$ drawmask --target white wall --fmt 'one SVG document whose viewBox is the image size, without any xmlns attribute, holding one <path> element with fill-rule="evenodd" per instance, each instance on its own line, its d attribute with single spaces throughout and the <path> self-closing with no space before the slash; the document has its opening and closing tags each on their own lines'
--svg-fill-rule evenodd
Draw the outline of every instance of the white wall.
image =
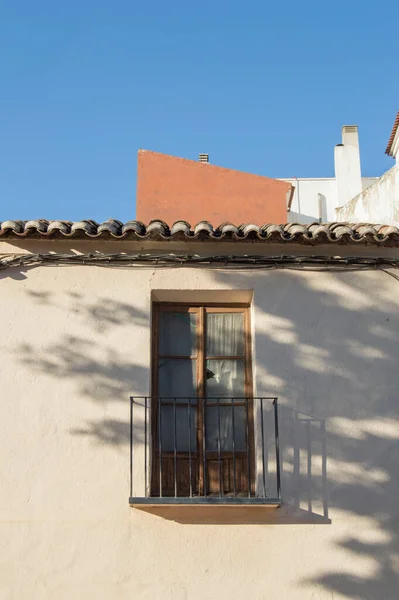
<svg viewBox="0 0 399 600">
<path fill-rule="evenodd" d="M 339 204 L 336 179 L 332 178 L 307 179 L 303 178 L 285 179 L 294 186 L 294 193 L 290 211 L 286 221 L 302 223 L 311 223 L 317 221 L 321 218 L 322 222 L 334 222 L 336 219 L 336 209 Z M 377 178 L 362 178 L 363 190 L 373 183 Z"/>
<path fill-rule="evenodd" d="M 399 226 L 399 164 L 395 166 L 378 179 L 374 184 L 345 205 L 336 210 L 336 221 L 362 222 L 386 224 Z"/>
<path fill-rule="evenodd" d="M 377 178 L 366 177 L 362 178 L 358 132 L 358 127 L 354 125 L 342 126 L 342 143 L 334 146 L 334 166 L 335 178 L 293 179 L 287 179 L 295 188 L 292 202 L 287 221 L 302 223 L 323 222 L 334 222 L 336 218 L 336 209 L 350 201 L 362 191 L 375 182 Z"/>
<path fill-rule="evenodd" d="M 317 222 L 321 218 L 323 222 L 334 221 L 332 217 L 336 204 L 336 182 L 334 178 L 314 179 L 295 178 L 286 180 L 294 186 L 294 193 L 290 212 L 287 220 L 290 222 L 307 223 Z"/>
<path fill-rule="evenodd" d="M 393 599 L 397 597 L 399 541 L 399 493 L 398 350 L 399 306 L 398 281 L 381 271 L 353 272 L 324 272 L 174 268 L 123 269 L 73 266 L 12 269 L 0 273 L 1 357 L 0 386 L 1 392 L 0 597 L 4 600 L 129 600 L 133 599 L 169 600 L 254 599 Z M 129 508 L 129 394 L 147 394 L 150 380 L 150 315 L 152 290 L 253 290 L 254 362 L 257 393 L 279 395 L 284 508 L 265 512 L 247 512 L 233 525 L 199 522 L 195 510 L 188 525 Z M 28 241 L 2 245 L 2 251 L 21 251 Z M 41 244 L 42 252 L 62 248 L 62 243 Z M 237 252 L 237 246 L 224 245 L 226 252 Z M 113 242 L 114 253 L 124 247 Z M 354 254 L 353 246 L 341 250 Z"/>
</svg>

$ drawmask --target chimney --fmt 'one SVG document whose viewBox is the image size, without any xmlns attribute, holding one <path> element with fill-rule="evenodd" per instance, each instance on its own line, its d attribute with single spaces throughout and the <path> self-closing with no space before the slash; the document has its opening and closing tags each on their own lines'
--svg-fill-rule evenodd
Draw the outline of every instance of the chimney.
<svg viewBox="0 0 399 600">
<path fill-rule="evenodd" d="M 204 163 L 209 163 L 209 154 L 208 154 L 202 153 L 204 154 L 199 154 L 198 159 L 199 162 Z"/>
<path fill-rule="evenodd" d="M 335 146 L 334 156 L 336 184 L 337 188 L 337 202 L 336 206 L 340 207 L 344 205 L 360 193 L 362 189 L 360 155 L 358 133 L 358 127 L 355 125 L 347 125 L 342 127 L 342 143 Z"/>
</svg>

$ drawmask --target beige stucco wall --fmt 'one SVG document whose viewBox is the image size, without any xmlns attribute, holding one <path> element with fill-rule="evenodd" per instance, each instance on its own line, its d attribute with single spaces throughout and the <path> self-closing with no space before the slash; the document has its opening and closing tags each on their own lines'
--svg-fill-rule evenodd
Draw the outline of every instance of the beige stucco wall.
<svg viewBox="0 0 399 600">
<path fill-rule="evenodd" d="M 234 271 L 185 268 L 118 269 L 83 266 L 16 269 L 0 272 L 1 363 L 0 474 L 0 596 L 1 600 L 225 599 L 396 599 L 399 570 L 398 445 L 398 367 L 399 281 L 381 271 L 335 273 L 281 270 Z M 252 290 L 256 393 L 279 395 L 284 508 L 244 514 L 240 524 L 207 524 L 193 513 L 187 524 L 129 508 L 129 395 L 149 392 L 151 292 L 155 290 Z M 0 251 L 13 249 L 4 243 Z"/>
</svg>

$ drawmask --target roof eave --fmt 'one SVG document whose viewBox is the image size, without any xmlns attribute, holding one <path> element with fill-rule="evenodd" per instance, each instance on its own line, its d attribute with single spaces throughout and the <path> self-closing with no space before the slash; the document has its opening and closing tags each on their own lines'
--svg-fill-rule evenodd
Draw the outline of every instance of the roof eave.
<svg viewBox="0 0 399 600">
<path fill-rule="evenodd" d="M 396 144 L 394 143 L 398 141 L 399 133 L 399 112 L 398 110 L 395 120 L 390 136 L 388 142 L 385 152 L 388 156 L 390 156 L 394 157 L 396 153 L 397 152 L 393 153 L 393 148 Z"/>
<path fill-rule="evenodd" d="M 38 221 L 8 221 L 0 222 L 0 240 L 17 239 L 64 240 L 72 239 L 89 240 L 145 241 L 174 243 L 178 242 L 252 242 L 266 244 L 301 244 L 313 246 L 325 244 L 342 245 L 365 245 L 399 247 L 399 228 L 394 226 L 357 223 L 324 223 L 300 224 L 296 223 L 255 225 L 248 223 L 237 226 L 231 223 L 224 223 L 216 227 L 206 221 L 202 221 L 193 227 L 185 221 L 178 221 L 170 226 L 159 220 L 153 220 L 147 226 L 139 221 L 129 221 L 125 223 L 115 220 L 109 220 L 100 224 L 90 220 L 77 222 L 36 220 Z"/>
</svg>

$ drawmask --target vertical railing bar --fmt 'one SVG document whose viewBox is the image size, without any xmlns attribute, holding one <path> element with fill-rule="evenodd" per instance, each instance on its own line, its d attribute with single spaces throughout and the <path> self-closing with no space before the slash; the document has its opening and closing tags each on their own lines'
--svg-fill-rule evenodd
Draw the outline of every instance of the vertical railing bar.
<svg viewBox="0 0 399 600">
<path fill-rule="evenodd" d="M 274 405 L 275 429 L 276 454 L 276 460 L 277 482 L 277 495 L 278 499 L 281 499 L 281 487 L 280 464 L 280 454 L 279 439 L 278 416 L 278 409 L 277 398 L 275 398 L 273 403 Z"/>
<path fill-rule="evenodd" d="M 162 423 L 161 410 L 162 406 L 161 402 L 161 398 L 159 396 L 158 401 L 158 421 L 159 429 L 158 433 L 159 455 L 159 496 L 162 497 Z"/>
<path fill-rule="evenodd" d="M 176 428 L 176 396 L 174 399 L 173 409 L 174 427 L 174 487 L 175 497 L 177 497 L 177 449 Z"/>
<path fill-rule="evenodd" d="M 263 487 L 263 497 L 266 498 L 266 486 L 265 465 L 265 454 L 264 433 L 264 423 L 263 402 L 263 398 L 260 399 L 261 411 L 261 441 L 262 461 L 262 465 Z"/>
<path fill-rule="evenodd" d="M 132 499 L 133 495 L 133 397 L 131 397 L 130 400 L 130 496 Z"/>
<path fill-rule="evenodd" d="M 189 479 L 190 499 L 192 496 L 192 465 L 191 444 L 191 398 L 188 398 L 188 435 L 189 457 Z"/>
<path fill-rule="evenodd" d="M 223 496 L 222 495 L 222 475 L 221 454 L 221 440 L 220 419 L 220 398 L 218 398 L 217 401 L 217 409 L 218 431 L 218 459 L 219 481 L 219 497 Z"/>
<path fill-rule="evenodd" d="M 145 397 L 144 418 L 144 445 L 145 443 L 144 450 L 145 472 L 145 489 L 144 496 L 147 497 L 147 490 L 148 492 L 147 483 L 148 479 L 147 478 L 147 403 L 148 399 L 149 398 Z"/>
<path fill-rule="evenodd" d="M 235 442 L 235 416 L 234 399 L 232 396 L 231 400 L 232 404 L 232 439 L 233 461 L 233 485 L 234 497 L 236 497 L 236 463 Z"/>
<path fill-rule="evenodd" d="M 322 448 L 322 479 L 323 501 L 323 514 L 325 518 L 328 518 L 327 488 L 327 467 L 326 462 L 327 458 L 326 439 L 326 433 L 325 420 L 320 421 L 320 430 L 322 438 L 321 440 Z"/>
<path fill-rule="evenodd" d="M 249 399 L 247 396 L 246 401 L 246 445 L 247 457 L 248 479 L 248 497 L 252 496 L 251 495 L 251 471 L 250 452 L 249 429 Z"/>
<path fill-rule="evenodd" d="M 207 471 L 206 448 L 206 431 L 205 418 L 206 414 L 205 407 L 206 400 L 204 397 L 202 400 L 203 422 L 203 475 L 204 479 L 203 484 L 204 495 L 206 498 L 207 494 Z"/>
<path fill-rule="evenodd" d="M 306 426 L 306 434 L 307 456 L 307 474 L 308 486 L 307 484 L 308 492 L 308 510 L 310 514 L 312 511 L 312 463 L 311 444 L 311 440 L 310 419 L 307 418 L 305 428 Z"/>
</svg>

